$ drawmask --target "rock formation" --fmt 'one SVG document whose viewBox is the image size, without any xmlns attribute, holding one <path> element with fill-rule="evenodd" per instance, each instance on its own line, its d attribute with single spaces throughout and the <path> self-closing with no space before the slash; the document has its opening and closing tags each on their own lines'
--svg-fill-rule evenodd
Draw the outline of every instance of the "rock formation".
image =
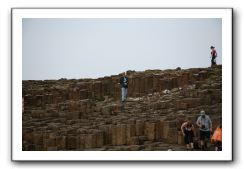
<svg viewBox="0 0 244 169">
<path fill-rule="evenodd" d="M 24 110 L 22 118 L 22 143 L 24 151 L 37 151 L 76 150 L 80 151 L 85 150 L 161 150 L 161 151 L 170 149 L 177 150 L 185 150 L 182 135 L 180 131 L 180 126 L 186 119 L 190 119 L 194 124 L 199 114 L 200 110 L 204 109 L 206 113 L 210 116 L 213 122 L 213 128 L 222 123 L 222 65 L 211 68 L 194 68 L 184 70 L 180 68 L 173 70 L 148 70 L 141 72 L 131 71 L 127 71 L 127 75 L 129 79 L 128 99 L 125 103 L 121 103 L 120 98 L 120 88 L 118 84 L 120 75 L 117 75 L 95 79 L 68 79 L 36 81 L 33 80 L 23 81 Z"/>
</svg>

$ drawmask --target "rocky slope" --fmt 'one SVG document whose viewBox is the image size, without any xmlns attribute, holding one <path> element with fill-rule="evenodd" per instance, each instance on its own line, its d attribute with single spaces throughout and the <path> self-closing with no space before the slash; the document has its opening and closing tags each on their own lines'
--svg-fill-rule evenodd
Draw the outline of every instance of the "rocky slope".
<svg viewBox="0 0 244 169">
<path fill-rule="evenodd" d="M 120 75 L 113 76 L 96 79 L 68 79 L 37 81 L 23 81 L 24 112 L 23 113 L 23 133 L 22 137 L 23 143 L 23 150 L 31 151 L 62 150 L 158 150 L 164 151 L 169 149 L 180 150 L 185 150 L 182 135 L 180 131 L 180 126 L 186 119 L 190 119 L 194 124 L 199 114 L 200 110 L 204 110 L 212 119 L 214 128 L 222 122 L 222 66 L 220 65 L 213 68 L 195 68 L 183 70 L 179 68 L 174 70 L 147 70 L 143 72 L 128 71 L 129 83 L 129 99 L 124 103 L 120 103 L 120 89 L 118 83 Z M 195 135 L 198 136 L 197 130 Z"/>
</svg>

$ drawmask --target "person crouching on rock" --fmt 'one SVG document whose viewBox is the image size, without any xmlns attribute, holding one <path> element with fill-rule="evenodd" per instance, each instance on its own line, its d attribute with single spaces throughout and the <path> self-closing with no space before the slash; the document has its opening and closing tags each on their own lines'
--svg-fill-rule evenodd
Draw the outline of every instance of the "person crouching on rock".
<svg viewBox="0 0 244 169">
<path fill-rule="evenodd" d="M 189 150 L 193 150 L 194 148 L 193 140 L 194 134 L 194 127 L 192 123 L 188 120 L 181 125 L 181 130 L 184 137 L 184 141 L 186 145 L 186 149 Z"/>
<path fill-rule="evenodd" d="M 124 74 L 120 79 L 119 83 L 121 87 L 121 97 L 123 103 L 127 98 L 128 90 L 128 78 L 126 76 L 126 72 L 124 72 Z"/>
</svg>

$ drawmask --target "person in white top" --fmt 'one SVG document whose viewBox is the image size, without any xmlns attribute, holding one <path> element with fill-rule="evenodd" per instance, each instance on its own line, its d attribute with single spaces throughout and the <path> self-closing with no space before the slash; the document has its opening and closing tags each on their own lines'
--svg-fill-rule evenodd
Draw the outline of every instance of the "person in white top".
<svg viewBox="0 0 244 169">
<path fill-rule="evenodd" d="M 212 131 L 212 122 L 209 116 L 205 114 L 205 111 L 203 110 L 200 112 L 200 116 L 198 118 L 196 122 L 196 124 L 199 128 L 201 145 L 201 149 L 203 150 L 207 149 L 207 144 L 209 139 L 210 141 L 210 135 Z"/>
</svg>

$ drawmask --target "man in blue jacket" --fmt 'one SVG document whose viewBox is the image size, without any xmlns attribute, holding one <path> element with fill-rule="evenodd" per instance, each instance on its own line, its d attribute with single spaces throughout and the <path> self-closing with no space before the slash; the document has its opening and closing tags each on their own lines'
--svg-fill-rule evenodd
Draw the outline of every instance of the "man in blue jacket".
<svg viewBox="0 0 244 169">
<path fill-rule="evenodd" d="M 119 83 L 121 87 L 121 92 L 122 102 L 124 102 L 126 100 L 128 92 L 128 78 L 126 76 L 126 71 L 124 74 L 120 79 Z"/>
</svg>

